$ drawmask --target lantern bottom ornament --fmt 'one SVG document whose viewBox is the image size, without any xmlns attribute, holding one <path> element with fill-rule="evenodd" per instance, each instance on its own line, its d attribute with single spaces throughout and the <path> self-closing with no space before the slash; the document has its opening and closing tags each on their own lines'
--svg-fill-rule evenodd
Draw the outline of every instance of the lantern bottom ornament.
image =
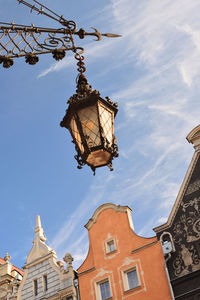
<svg viewBox="0 0 200 300">
<path fill-rule="evenodd" d="M 114 157 L 118 157 L 118 147 L 116 143 L 116 138 L 114 135 L 114 119 L 117 113 L 117 103 L 112 102 L 107 96 L 106 99 L 101 98 L 99 91 L 93 90 L 87 81 L 85 75 L 81 74 L 78 77 L 76 94 L 70 97 L 67 103 L 69 104 L 64 117 L 60 124 L 61 127 L 65 127 L 70 131 L 77 154 L 75 157 L 78 163 L 78 168 L 81 169 L 86 164 L 91 167 L 95 175 L 96 168 L 107 165 L 112 172 L 112 161 Z"/>
</svg>

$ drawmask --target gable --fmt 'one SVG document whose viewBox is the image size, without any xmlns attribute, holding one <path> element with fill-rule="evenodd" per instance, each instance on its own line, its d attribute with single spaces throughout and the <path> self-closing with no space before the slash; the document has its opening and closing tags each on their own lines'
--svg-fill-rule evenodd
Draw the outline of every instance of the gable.
<svg viewBox="0 0 200 300">
<path fill-rule="evenodd" d="M 170 228 L 175 221 L 175 219 L 177 215 L 182 210 L 182 206 L 188 203 L 192 199 L 196 197 L 199 198 L 200 196 L 200 152 L 198 151 L 199 152 L 195 152 L 192 160 L 185 176 L 184 180 L 180 189 L 173 207 L 169 217 L 166 223 L 162 225 L 158 226 L 153 229 L 158 235 L 162 230 L 162 232 L 168 228 Z"/>
<path fill-rule="evenodd" d="M 175 279 L 196 271 L 200 269 L 200 152 L 196 151 L 182 186 L 179 194 L 176 201 L 171 214 L 167 223 L 154 229 L 157 233 L 159 239 L 163 231 L 170 233 L 174 242 L 175 250 L 172 254 L 171 258 L 168 263 L 168 267 L 171 279 Z"/>
<path fill-rule="evenodd" d="M 198 219 L 200 216 L 200 153 L 199 151 L 196 155 L 196 160 L 191 171 L 190 178 L 188 178 L 188 181 L 183 190 L 183 193 L 180 201 L 176 211 L 173 217 L 172 216 L 173 221 L 173 225 L 174 224 L 181 221 L 181 219 L 185 218 L 187 219 L 192 217 L 193 221 Z M 191 228 L 188 233 L 190 237 L 191 233 Z M 200 231 L 198 235 L 200 239 Z"/>
</svg>

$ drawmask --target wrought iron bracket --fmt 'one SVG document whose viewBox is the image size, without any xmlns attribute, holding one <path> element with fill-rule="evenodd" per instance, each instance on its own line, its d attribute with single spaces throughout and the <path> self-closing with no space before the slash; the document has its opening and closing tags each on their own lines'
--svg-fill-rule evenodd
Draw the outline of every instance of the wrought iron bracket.
<svg viewBox="0 0 200 300">
<path fill-rule="evenodd" d="M 36 64 L 40 60 L 37 56 L 41 54 L 52 53 L 54 59 L 59 60 L 63 59 L 65 57 L 66 51 L 71 51 L 77 54 L 81 53 L 85 50 L 80 47 L 76 47 L 74 39 L 75 35 L 82 39 L 86 36 L 95 36 L 97 41 L 101 40 L 103 36 L 110 37 L 119 37 L 120 35 L 108 33 L 102 34 L 97 29 L 92 27 L 95 32 L 87 32 L 82 28 L 77 31 L 77 26 L 75 22 L 71 20 L 67 20 L 62 16 L 60 16 L 36 0 L 32 0 L 35 4 L 31 4 L 23 0 L 17 0 L 19 4 L 23 4 L 31 9 L 31 12 L 35 11 L 48 17 L 55 20 L 64 27 L 59 29 L 37 27 L 32 24 L 31 26 L 14 24 L 14 22 L 10 23 L 4 23 L 0 22 L 0 61 L 3 65 L 3 67 L 8 68 L 13 65 L 14 61 L 13 59 L 24 56 L 26 62 L 32 65 Z"/>
</svg>

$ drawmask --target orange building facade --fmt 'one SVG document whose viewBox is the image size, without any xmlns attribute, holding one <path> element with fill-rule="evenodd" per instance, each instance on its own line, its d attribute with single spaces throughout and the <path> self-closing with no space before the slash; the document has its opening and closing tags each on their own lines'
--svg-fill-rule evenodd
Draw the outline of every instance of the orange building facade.
<svg viewBox="0 0 200 300">
<path fill-rule="evenodd" d="M 127 299 L 148 300 L 168 300 L 172 298 L 165 269 L 164 258 L 161 245 L 156 237 L 148 238 L 144 238 L 137 235 L 134 231 L 131 214 L 131 209 L 127 206 L 118 206 L 108 203 L 99 207 L 85 226 L 88 230 L 89 236 L 89 249 L 88 254 L 85 260 L 78 270 L 79 276 L 79 280 L 80 296 L 81 300 L 103 300 L 107 299 L 122 300 Z"/>
</svg>

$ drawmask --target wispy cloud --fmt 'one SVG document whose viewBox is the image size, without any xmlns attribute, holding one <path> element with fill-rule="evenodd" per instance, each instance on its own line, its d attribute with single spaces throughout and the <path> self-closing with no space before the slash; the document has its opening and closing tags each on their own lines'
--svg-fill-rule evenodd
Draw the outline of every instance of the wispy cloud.
<svg viewBox="0 0 200 300">
<path fill-rule="evenodd" d="M 87 196 L 54 238 L 53 245 L 60 251 L 70 240 L 72 233 L 76 231 L 77 242 L 72 243 L 72 250 L 83 247 L 84 251 L 80 252 L 75 251 L 77 259 L 83 258 L 87 243 L 87 236 L 75 228 L 80 225 L 80 221 L 86 223 L 98 205 L 104 202 L 114 202 L 118 204 L 126 204 L 134 208 L 138 234 L 152 235 L 151 228 L 166 221 L 168 215 L 173 204 L 189 160 L 192 155 L 192 147 L 186 144 L 185 137 L 190 130 L 199 123 L 199 86 L 198 82 L 200 74 L 200 20 L 198 14 L 200 7 L 199 1 L 193 0 L 165 0 L 161 1 L 155 0 L 143 1 L 129 0 L 111 0 L 104 11 L 108 19 L 112 20 L 112 26 L 113 32 L 121 32 L 124 37 L 116 41 L 108 40 L 101 44 L 92 44 L 86 45 L 89 58 L 88 63 L 92 65 L 97 58 L 104 63 L 106 68 L 115 70 L 121 79 L 123 84 L 111 78 L 109 84 L 113 84 L 112 98 L 119 101 L 121 113 L 117 124 L 120 148 L 120 158 L 114 162 L 115 166 L 114 176 L 108 176 L 108 180 L 101 185 L 97 184 L 91 187 Z M 40 76 L 68 67 L 67 60 L 48 68 Z M 118 57 L 116 64 L 112 64 L 109 60 L 114 60 L 113 53 Z M 144 222 L 143 217 L 144 213 L 149 216 Z M 97 174 L 97 182 L 102 182 Z"/>
<path fill-rule="evenodd" d="M 72 57 L 65 57 L 63 60 L 56 63 L 54 63 L 49 67 L 41 72 L 38 76 L 38 78 L 39 78 L 43 77 L 52 72 L 57 72 L 65 68 L 67 68 L 73 64 L 73 60 Z"/>
<path fill-rule="evenodd" d="M 78 207 L 73 213 L 70 217 L 55 236 L 52 242 L 53 248 L 54 246 L 57 250 L 59 247 L 63 247 L 63 243 L 67 243 L 66 242 L 71 236 L 73 232 L 76 227 L 85 216 L 90 212 L 92 208 L 96 207 L 96 206 L 101 198 L 103 190 L 103 187 L 98 188 L 96 185 L 95 190 L 96 191 L 91 191 L 93 190 L 93 186 L 91 186 L 88 196 L 87 196 L 85 200 L 84 198 Z M 88 199 L 90 199 L 92 194 L 96 194 L 96 198 L 95 196 L 92 201 Z M 98 191 L 98 194 L 95 193 Z"/>
<path fill-rule="evenodd" d="M 62 226 L 56 234 L 53 239 L 50 243 L 51 247 L 57 251 L 59 257 L 62 258 L 66 252 L 70 252 L 73 254 L 75 261 L 74 266 L 78 268 L 79 261 L 85 257 L 87 253 L 88 249 L 88 241 L 87 230 L 82 226 L 89 220 L 87 219 L 101 203 L 106 186 L 106 181 L 104 186 L 101 183 L 101 178 L 99 177 L 96 184 L 91 186 L 86 196 L 80 203 L 78 207 L 69 218 Z"/>
<path fill-rule="evenodd" d="M 167 218 L 163 217 L 162 217 L 158 219 L 157 222 L 159 224 L 164 224 L 167 220 Z"/>
<path fill-rule="evenodd" d="M 102 43 L 95 42 L 89 43 L 85 45 L 85 51 L 87 54 L 88 60 L 88 64 L 91 63 L 92 63 L 100 57 L 102 57 L 107 53 L 111 51 L 112 47 L 110 47 L 112 43 L 112 41 L 107 40 Z M 74 58 L 70 53 L 69 56 L 67 51 L 66 57 L 62 60 L 52 64 L 51 66 L 41 72 L 38 76 L 38 78 L 44 77 L 50 73 L 55 72 L 57 72 L 70 67 L 72 65 L 74 65 Z"/>
</svg>

